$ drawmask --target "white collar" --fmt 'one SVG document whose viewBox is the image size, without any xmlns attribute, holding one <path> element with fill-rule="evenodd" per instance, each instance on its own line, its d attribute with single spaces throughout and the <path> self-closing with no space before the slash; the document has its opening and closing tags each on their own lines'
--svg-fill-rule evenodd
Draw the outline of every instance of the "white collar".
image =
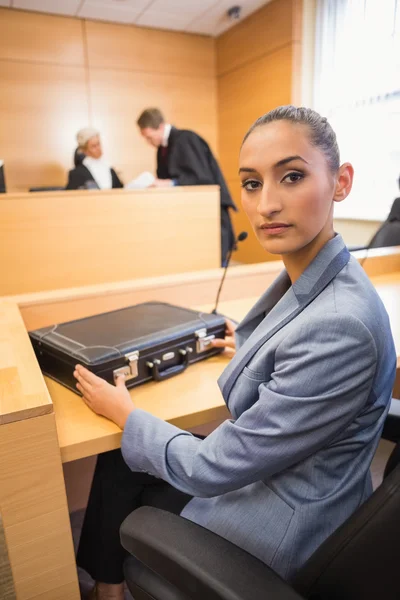
<svg viewBox="0 0 400 600">
<path fill-rule="evenodd" d="M 168 143 L 171 130 L 172 127 L 171 124 L 166 123 L 164 127 L 163 140 L 162 138 L 161 146 L 166 147 L 168 146 Z"/>
<path fill-rule="evenodd" d="M 112 189 L 112 177 L 109 163 L 105 160 L 103 158 L 97 159 L 87 156 L 83 159 L 83 165 L 87 168 L 100 189 Z"/>
</svg>

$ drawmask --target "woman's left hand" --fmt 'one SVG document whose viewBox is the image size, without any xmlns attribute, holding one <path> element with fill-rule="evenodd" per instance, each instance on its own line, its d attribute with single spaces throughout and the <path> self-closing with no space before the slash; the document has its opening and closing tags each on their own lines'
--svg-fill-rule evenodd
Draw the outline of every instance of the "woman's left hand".
<svg viewBox="0 0 400 600">
<path fill-rule="evenodd" d="M 115 387 L 101 378 L 95 375 L 81 365 L 76 365 L 74 375 L 78 382 L 76 386 L 81 393 L 85 402 L 94 412 L 107 418 L 114 422 L 123 430 L 127 419 L 129 415 L 135 408 L 129 393 L 125 385 L 125 380 L 124 376 L 119 376 Z"/>
</svg>

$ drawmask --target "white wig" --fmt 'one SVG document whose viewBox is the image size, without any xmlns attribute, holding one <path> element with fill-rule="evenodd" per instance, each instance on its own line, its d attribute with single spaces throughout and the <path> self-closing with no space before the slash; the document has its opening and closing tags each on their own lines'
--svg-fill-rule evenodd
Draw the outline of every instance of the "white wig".
<svg viewBox="0 0 400 600">
<path fill-rule="evenodd" d="M 79 147 L 81 148 L 85 147 L 88 141 L 92 138 L 101 134 L 99 132 L 97 129 L 90 127 L 86 127 L 78 131 L 77 136 L 76 136 Z"/>
</svg>

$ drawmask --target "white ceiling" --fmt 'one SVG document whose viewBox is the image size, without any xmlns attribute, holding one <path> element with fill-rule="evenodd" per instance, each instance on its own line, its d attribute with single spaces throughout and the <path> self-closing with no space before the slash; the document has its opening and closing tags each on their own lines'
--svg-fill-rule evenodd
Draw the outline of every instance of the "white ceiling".
<svg viewBox="0 0 400 600">
<path fill-rule="evenodd" d="M 241 5 L 241 20 L 262 6 L 267 4 L 270 0 L 0 0 L 0 6 L 33 11 L 120 23 L 203 34 L 217 36 L 234 25 L 239 21 L 230 19 L 225 12 L 234 5 Z"/>
</svg>

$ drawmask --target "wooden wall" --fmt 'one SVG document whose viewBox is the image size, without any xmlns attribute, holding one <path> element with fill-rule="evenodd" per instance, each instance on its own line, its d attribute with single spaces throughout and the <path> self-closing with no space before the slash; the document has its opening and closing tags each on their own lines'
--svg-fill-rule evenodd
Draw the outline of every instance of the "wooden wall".
<svg viewBox="0 0 400 600">
<path fill-rule="evenodd" d="M 252 123 L 260 116 L 276 106 L 299 102 L 302 5 L 300 0 L 274 0 L 217 39 L 218 116 L 219 136 L 219 156 L 222 168 L 235 201 L 240 210 L 234 219 L 236 231 L 250 230 L 247 219 L 240 206 L 240 193 L 239 178 L 237 174 L 239 149 L 244 135 Z M 234 258 L 242 262 L 250 263 L 263 261 L 276 258 L 261 249 L 252 232 L 247 241 L 240 246 Z"/>
<path fill-rule="evenodd" d="M 136 119 L 141 110 L 148 105 L 157 105 L 163 108 L 168 119 L 180 126 L 194 129 L 206 138 L 217 153 L 235 201 L 240 206 L 239 180 L 237 176 L 238 154 L 243 135 L 255 119 L 275 106 L 298 101 L 300 76 L 302 0 L 274 0 L 215 40 L 209 37 L 105 23 L 5 9 L 0 9 L 0 112 L 3 118 L 0 133 L 0 158 L 5 159 L 7 184 L 10 191 L 24 191 L 34 185 L 63 185 L 72 162 L 76 130 L 90 123 L 101 130 L 106 154 L 125 182 L 144 170 L 153 170 L 155 162 L 154 150 L 141 139 L 137 131 Z M 262 261 L 269 258 L 260 248 L 253 234 L 234 256 L 237 260 L 248 263 Z M 236 231 L 249 230 L 245 215 L 241 212 L 234 217 Z"/>
<path fill-rule="evenodd" d="M 26 191 L 30 186 L 66 184 L 66 170 L 71 169 L 77 129 L 91 124 L 101 130 L 106 155 L 126 182 L 144 170 L 154 170 L 155 160 L 154 150 L 141 139 L 137 131 L 136 118 L 143 108 L 154 105 L 163 109 L 167 118 L 181 127 L 193 128 L 206 138 L 213 148 L 217 150 L 217 91 L 215 65 L 215 40 L 204 36 L 162 31 L 5 9 L 0 9 L 0 158 L 5 160 L 8 191 Z"/>
<path fill-rule="evenodd" d="M 88 190 L 5 194 L 0 194 L 0 297 L 5 296 L 115 282 L 219 267 L 221 259 L 219 186 L 181 186 L 140 190 Z M 203 238 L 207 233 L 206 243 L 192 243 Z"/>
</svg>

